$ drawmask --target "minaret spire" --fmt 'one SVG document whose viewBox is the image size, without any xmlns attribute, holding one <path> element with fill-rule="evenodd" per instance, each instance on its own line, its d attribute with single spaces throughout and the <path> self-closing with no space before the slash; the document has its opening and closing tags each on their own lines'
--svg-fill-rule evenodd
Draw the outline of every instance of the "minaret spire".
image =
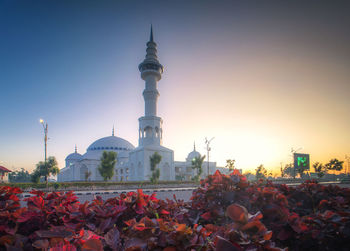
<svg viewBox="0 0 350 251">
<path fill-rule="evenodd" d="M 77 145 L 75 143 L 75 153 L 77 153 Z"/>
<path fill-rule="evenodd" d="M 194 142 L 194 151 L 196 151 L 195 140 Z"/>
<path fill-rule="evenodd" d="M 113 124 L 112 132 L 112 136 L 115 136 L 114 133 L 115 135 L 114 130 L 114 126 Z"/>
<path fill-rule="evenodd" d="M 151 23 L 150 37 L 150 42 L 154 42 L 153 39 L 153 28 Z"/>
</svg>

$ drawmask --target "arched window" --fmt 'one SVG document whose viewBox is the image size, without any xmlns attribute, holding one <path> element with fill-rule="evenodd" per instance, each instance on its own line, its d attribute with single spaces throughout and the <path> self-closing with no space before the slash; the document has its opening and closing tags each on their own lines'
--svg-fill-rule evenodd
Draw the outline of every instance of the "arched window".
<svg viewBox="0 0 350 251">
<path fill-rule="evenodd" d="M 146 126 L 144 130 L 145 136 L 146 138 L 154 136 L 152 135 L 153 133 L 152 127 L 148 126 L 147 127 Z"/>
</svg>

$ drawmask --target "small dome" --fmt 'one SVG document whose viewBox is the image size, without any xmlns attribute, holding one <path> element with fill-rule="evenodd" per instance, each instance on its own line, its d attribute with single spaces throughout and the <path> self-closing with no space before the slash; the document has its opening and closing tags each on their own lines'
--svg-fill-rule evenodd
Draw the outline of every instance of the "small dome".
<svg viewBox="0 0 350 251">
<path fill-rule="evenodd" d="M 88 147 L 87 151 L 103 150 L 126 151 L 130 151 L 134 149 L 135 147 L 129 142 L 128 141 L 118 137 L 114 136 L 109 136 L 97 140 Z"/>
<path fill-rule="evenodd" d="M 199 157 L 202 155 L 200 153 L 194 150 L 195 151 L 190 152 L 187 157 L 187 161 L 191 161 L 197 157 Z"/>
<path fill-rule="evenodd" d="M 76 152 L 69 154 L 66 158 L 66 160 L 80 160 L 82 159 L 82 155 Z"/>
</svg>

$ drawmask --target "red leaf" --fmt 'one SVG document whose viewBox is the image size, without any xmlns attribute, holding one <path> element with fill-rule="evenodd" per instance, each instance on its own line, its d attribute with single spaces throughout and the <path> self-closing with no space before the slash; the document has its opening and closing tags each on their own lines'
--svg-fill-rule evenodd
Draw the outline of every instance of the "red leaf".
<svg viewBox="0 0 350 251">
<path fill-rule="evenodd" d="M 207 212 L 203 214 L 202 213 L 201 217 L 206 220 L 208 221 L 212 219 L 211 213 L 209 212 Z"/>
<path fill-rule="evenodd" d="M 266 241 L 271 239 L 272 235 L 272 231 L 267 231 L 264 236 L 264 240 L 266 240 Z"/>
<path fill-rule="evenodd" d="M 162 250 L 164 251 L 176 251 L 177 250 L 176 247 L 170 246 L 171 247 L 167 247 Z"/>
<path fill-rule="evenodd" d="M 262 219 L 263 217 L 262 213 L 259 211 L 257 213 L 253 215 L 249 215 L 249 221 L 254 221 Z"/>
<path fill-rule="evenodd" d="M 42 239 L 44 240 L 38 240 L 33 243 L 32 246 L 39 249 L 47 249 L 49 246 L 49 241 L 46 239 Z"/>
<path fill-rule="evenodd" d="M 125 243 L 125 251 L 136 251 L 145 250 L 147 246 L 147 242 L 141 239 L 135 238 L 131 238 L 133 239 L 128 239 Z"/>
<path fill-rule="evenodd" d="M 136 219 L 134 218 L 127 221 L 124 221 L 124 222 L 127 226 L 131 227 L 136 224 Z"/>
<path fill-rule="evenodd" d="M 252 235 L 259 233 L 264 232 L 266 231 L 266 227 L 259 221 L 251 221 L 244 225 L 240 230 L 248 233 Z"/>
<path fill-rule="evenodd" d="M 30 197 L 32 198 L 28 198 L 28 207 L 34 206 L 35 207 L 39 209 L 42 209 L 44 207 L 44 203 L 45 203 L 42 197 Z"/>
<path fill-rule="evenodd" d="M 108 245 L 114 250 L 117 250 L 119 246 L 120 240 L 120 235 L 119 231 L 116 227 L 108 231 L 108 232 L 104 237 L 107 244 Z"/>
<path fill-rule="evenodd" d="M 103 247 L 102 242 L 98 239 L 90 239 L 85 242 L 84 243 L 82 246 L 82 250 L 85 251 L 91 250 L 94 251 L 103 251 Z"/>
<path fill-rule="evenodd" d="M 62 246 L 57 246 L 50 249 L 50 251 L 75 251 L 77 250 L 75 246 L 69 243 L 66 244 Z"/>
<path fill-rule="evenodd" d="M 217 236 L 216 245 L 216 251 L 239 251 L 243 250 L 238 244 L 234 244 L 227 240 L 219 236 Z"/>
<path fill-rule="evenodd" d="M 17 222 L 25 222 L 36 216 L 38 216 L 38 213 L 31 211 L 23 211 L 19 217 L 18 216 Z"/>
<path fill-rule="evenodd" d="M 60 231 L 56 230 L 41 230 L 34 232 L 39 236 L 37 237 L 44 238 L 66 238 L 72 236 L 73 234 L 72 232 L 61 229 Z"/>
<path fill-rule="evenodd" d="M 170 214 L 167 210 L 163 209 L 160 211 L 160 215 L 161 214 L 169 215 Z"/>
<path fill-rule="evenodd" d="M 136 209 L 136 213 L 141 214 L 145 213 L 144 212 L 144 206 L 148 205 L 147 204 L 144 199 L 144 197 L 142 189 L 138 189 L 137 192 Z"/>
<path fill-rule="evenodd" d="M 235 222 L 243 223 L 243 224 L 247 222 L 248 218 L 248 213 L 245 207 L 242 206 L 237 204 L 231 204 L 226 210 L 226 214 Z"/>
<path fill-rule="evenodd" d="M 18 200 L 19 202 L 19 199 L 16 195 L 12 194 L 11 194 L 9 198 L 9 200 L 12 200 L 17 202 Z"/>
</svg>

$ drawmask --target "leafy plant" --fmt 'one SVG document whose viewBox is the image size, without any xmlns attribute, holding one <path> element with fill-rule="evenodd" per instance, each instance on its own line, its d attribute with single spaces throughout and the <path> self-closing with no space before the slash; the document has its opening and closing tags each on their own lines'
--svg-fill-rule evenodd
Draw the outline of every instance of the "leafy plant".
<svg viewBox="0 0 350 251">
<path fill-rule="evenodd" d="M 117 153 L 113 151 L 103 151 L 100 161 L 101 161 L 99 166 L 98 169 L 99 172 L 102 177 L 103 177 L 104 181 L 110 180 L 113 177 L 114 173 L 114 167 L 117 161 L 116 159 L 117 157 Z"/>
<path fill-rule="evenodd" d="M 289 187 L 262 180 L 250 183 L 236 169 L 229 175 L 223 175 L 218 171 L 200 182 L 200 187 L 194 191 L 191 199 L 188 203 L 177 199 L 175 195 L 173 200 L 158 200 L 154 194 L 148 195 L 139 190 L 105 200 L 98 196 L 91 202 L 80 203 L 73 192 L 58 192 L 46 193 L 39 191 L 31 191 L 32 197 L 22 199 L 26 206 L 21 206 L 19 196 L 23 191 L 14 187 L 0 186 L 0 250 L 123 250 L 127 251 L 136 250 L 188 251 L 197 250 L 205 251 L 248 250 L 270 251 L 287 250 L 280 247 L 285 247 L 289 250 L 347 250 L 350 244 L 350 189 L 331 185 L 323 186 L 314 181 L 308 181 L 296 187 Z"/>
</svg>

